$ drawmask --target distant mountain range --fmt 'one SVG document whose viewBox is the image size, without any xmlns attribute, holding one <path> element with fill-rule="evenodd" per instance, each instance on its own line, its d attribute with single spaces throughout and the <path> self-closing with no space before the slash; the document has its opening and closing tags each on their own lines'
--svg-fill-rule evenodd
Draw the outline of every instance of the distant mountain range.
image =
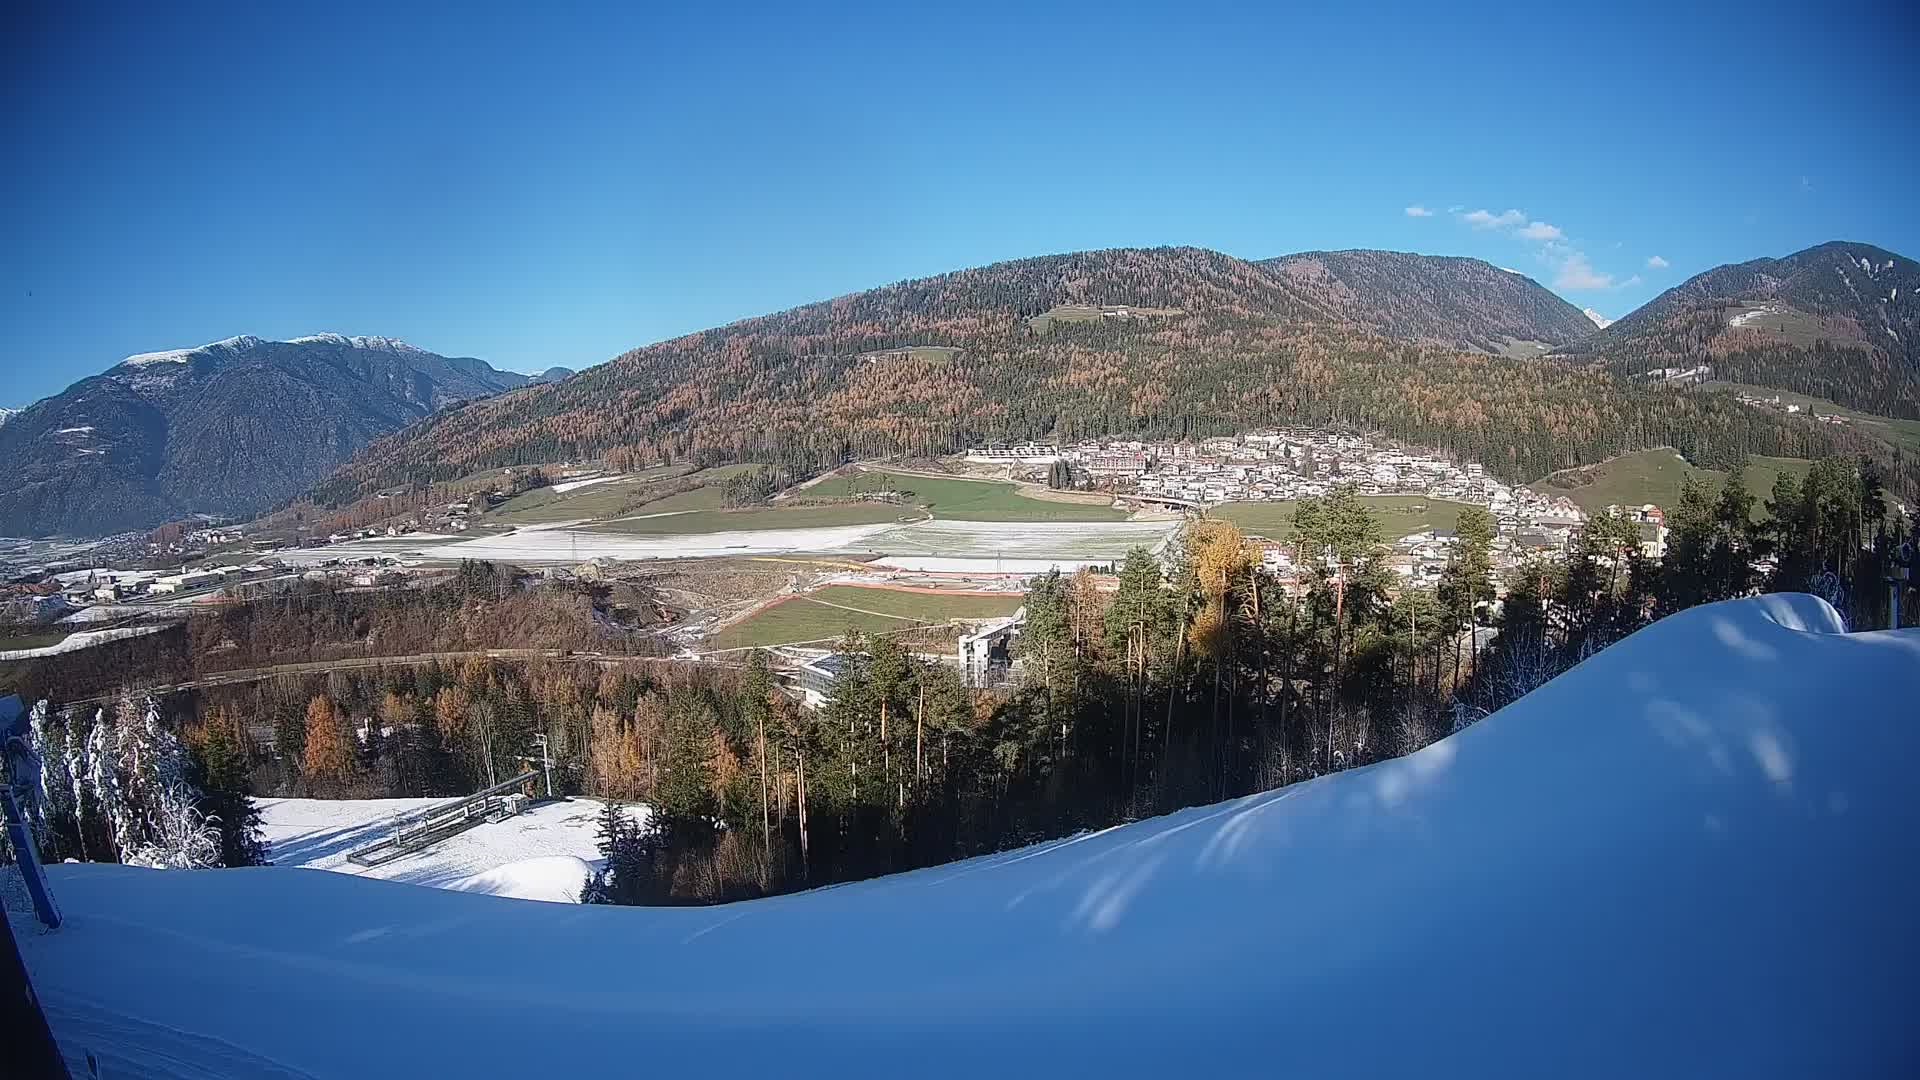
<svg viewBox="0 0 1920 1080">
<path fill-rule="evenodd" d="M 1909 418 L 1920 417 L 1920 263 L 1863 242 L 1829 242 L 1791 255 L 1722 266 L 1692 277 L 1603 329 L 1560 350 L 1568 356 L 1607 360 L 1624 373 L 1708 362 L 1718 378 L 1764 385 L 1829 398 L 1866 411 Z"/>
<path fill-rule="evenodd" d="M 808 470 L 859 456 L 943 454 L 986 439 L 1201 435 L 1277 423 L 1355 424 L 1475 459 L 1514 481 L 1649 445 L 1672 445 L 1704 464 L 1746 455 L 1885 451 L 1866 434 L 1756 412 L 1721 394 L 1679 394 L 1646 372 L 1711 362 L 1715 377 L 1819 394 L 1876 413 L 1920 417 L 1920 266 L 1871 245 L 1839 242 L 1701 273 L 1616 322 L 1573 306 L 1521 273 L 1472 259 L 1365 250 L 1308 252 L 1252 262 L 1198 248 L 1114 249 L 1017 260 L 887 286 L 641 347 L 577 375 L 559 367 L 530 378 L 385 339 L 322 335 L 274 343 L 250 337 L 133 358 L 24 411 L 0 428 L 0 459 L 21 464 L 0 484 L 0 533 L 94 533 L 145 526 L 190 512 L 247 514 L 306 490 L 336 505 L 391 487 L 452 478 L 503 465 L 604 455 L 619 464 L 664 460 L 773 461 Z"/>
<path fill-rule="evenodd" d="M 10 465 L 0 484 L 0 535 L 94 535 L 141 528 L 194 513 L 249 515 L 303 491 L 372 440 L 455 403 L 566 376 L 561 368 L 537 378 L 497 370 L 479 359 L 444 357 L 393 339 L 320 334 L 281 342 L 243 335 L 195 348 L 140 354 L 13 414 L 0 430 L 0 458 Z"/>
<path fill-rule="evenodd" d="M 1291 423 L 1364 426 L 1477 461 L 1516 482 L 1631 450 L 1670 444 L 1699 462 L 1725 464 L 1744 454 L 1806 455 L 1871 449 L 1855 434 L 1751 410 L 1727 395 L 1686 393 L 1611 369 L 1608 358 L 1583 352 L 1596 337 L 1615 333 L 1524 275 L 1476 260 L 1379 251 L 1311 252 L 1254 262 L 1195 247 L 1091 251 L 1012 261 L 895 284 L 736 323 L 634 350 L 561 382 L 449 411 L 375 442 L 314 491 L 323 504 L 343 505 L 385 488 L 527 462 L 605 456 L 617 466 L 663 460 L 780 462 L 802 471 L 867 456 L 944 454 L 983 440 L 1076 439 L 1095 436 L 1180 437 Z"/>
<path fill-rule="evenodd" d="M 22 410 L 20 409 L 0 407 L 0 425 L 4 425 L 15 416 L 19 414 Z"/>
<path fill-rule="evenodd" d="M 1512 356 L 1532 357 L 1590 334 L 1593 327 L 1578 309 L 1528 277 L 1476 259 L 1369 250 L 1305 252 L 1255 263 L 1277 277 L 1292 291 L 1319 304 L 1343 320 L 1374 329 L 1389 337 Z"/>
</svg>

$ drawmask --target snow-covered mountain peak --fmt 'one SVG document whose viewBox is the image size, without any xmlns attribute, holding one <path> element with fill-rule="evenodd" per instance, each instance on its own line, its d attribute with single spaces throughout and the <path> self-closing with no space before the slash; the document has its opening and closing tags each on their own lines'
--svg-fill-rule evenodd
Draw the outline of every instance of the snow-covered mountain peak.
<svg viewBox="0 0 1920 1080">
<path fill-rule="evenodd" d="M 123 359 L 120 367 L 145 368 L 160 364 L 184 363 L 194 356 L 222 352 L 244 352 L 272 342 L 253 335 L 241 335 L 198 346 L 137 354 Z M 350 336 L 330 331 L 288 339 L 278 344 L 324 344 L 347 348 L 424 356 L 434 354 L 399 339 L 381 336 Z"/>
<path fill-rule="evenodd" d="M 1615 321 L 1604 316 L 1591 307 L 1586 307 L 1581 312 L 1600 329 L 1604 329 Z"/>
<path fill-rule="evenodd" d="M 121 366 L 142 367 L 163 363 L 179 363 L 187 361 L 190 356 L 219 350 L 232 351 L 243 351 L 264 343 L 262 339 L 252 335 L 239 335 L 195 347 L 136 354 L 128 357 L 121 362 Z"/>
<path fill-rule="evenodd" d="M 289 339 L 290 344 L 320 343 L 352 348 L 418 354 L 428 354 L 425 350 L 399 339 L 381 336 L 351 336 L 333 332 L 322 332 Z"/>
</svg>

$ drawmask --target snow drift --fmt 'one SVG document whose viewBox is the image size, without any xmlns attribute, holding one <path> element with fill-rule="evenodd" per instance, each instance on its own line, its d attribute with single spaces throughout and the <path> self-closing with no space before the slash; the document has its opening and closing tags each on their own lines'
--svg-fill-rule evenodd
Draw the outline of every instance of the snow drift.
<svg viewBox="0 0 1920 1080">
<path fill-rule="evenodd" d="M 444 887 L 456 891 L 558 903 L 577 903 L 587 881 L 596 870 L 592 862 L 573 855 L 552 855 L 518 861 L 449 883 Z"/>
<path fill-rule="evenodd" d="M 1844 635 L 1824 602 L 1796 595 L 1706 605 L 1653 625 L 1467 731 L 1403 759 L 1282 790 L 976 860 L 814 893 L 707 909 L 625 909 L 534 904 L 295 869 L 159 872 L 107 866 L 52 867 L 68 927 L 22 944 L 62 1046 L 106 1057 L 105 1075 L 497 1076 L 502 1075 L 1364 1075 L 1913 1075 L 1920 1056 L 1909 1008 L 1920 996 L 1920 869 L 1912 858 L 1920 631 Z"/>
</svg>

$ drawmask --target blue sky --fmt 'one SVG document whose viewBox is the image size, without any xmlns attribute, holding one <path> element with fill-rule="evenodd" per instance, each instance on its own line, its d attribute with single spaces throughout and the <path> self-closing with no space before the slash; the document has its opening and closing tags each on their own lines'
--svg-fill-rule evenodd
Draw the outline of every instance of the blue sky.
<svg viewBox="0 0 1920 1080">
<path fill-rule="evenodd" d="M 1377 247 L 1476 256 L 1529 274 L 1578 304 L 1615 317 L 1699 270 L 1840 238 L 1920 257 L 1920 149 L 1909 65 L 1920 44 L 1914 5 L 1594 8 L 1342 5 L 1336 14 L 1171 5 L 894 5 L 864 10 L 688 5 L 708 10 L 537 13 L 538 4 L 469 8 L 460 16 L 335 5 L 97 9 L 49 5 L 14 11 L 0 40 L 0 146 L 0 404 L 24 404 L 132 354 L 249 333 L 278 338 L 324 330 L 383 335 L 521 370 L 588 365 L 660 338 L 902 279 L 1009 258 L 1094 247 L 1193 243 L 1251 258 L 1324 247 Z"/>
</svg>

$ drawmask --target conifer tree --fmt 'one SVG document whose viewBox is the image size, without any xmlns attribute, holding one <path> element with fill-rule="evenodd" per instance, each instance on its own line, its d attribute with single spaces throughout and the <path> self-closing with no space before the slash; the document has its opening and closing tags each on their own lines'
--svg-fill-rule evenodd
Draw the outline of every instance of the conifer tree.
<svg viewBox="0 0 1920 1080">
<path fill-rule="evenodd" d="M 200 807 L 209 822 L 215 824 L 219 832 L 220 864 L 229 867 L 264 865 L 269 861 L 269 850 L 263 833 L 260 812 L 253 800 L 248 764 L 234 731 L 234 724 L 217 714 L 205 727 L 196 741 L 199 784 L 202 794 Z"/>
</svg>

